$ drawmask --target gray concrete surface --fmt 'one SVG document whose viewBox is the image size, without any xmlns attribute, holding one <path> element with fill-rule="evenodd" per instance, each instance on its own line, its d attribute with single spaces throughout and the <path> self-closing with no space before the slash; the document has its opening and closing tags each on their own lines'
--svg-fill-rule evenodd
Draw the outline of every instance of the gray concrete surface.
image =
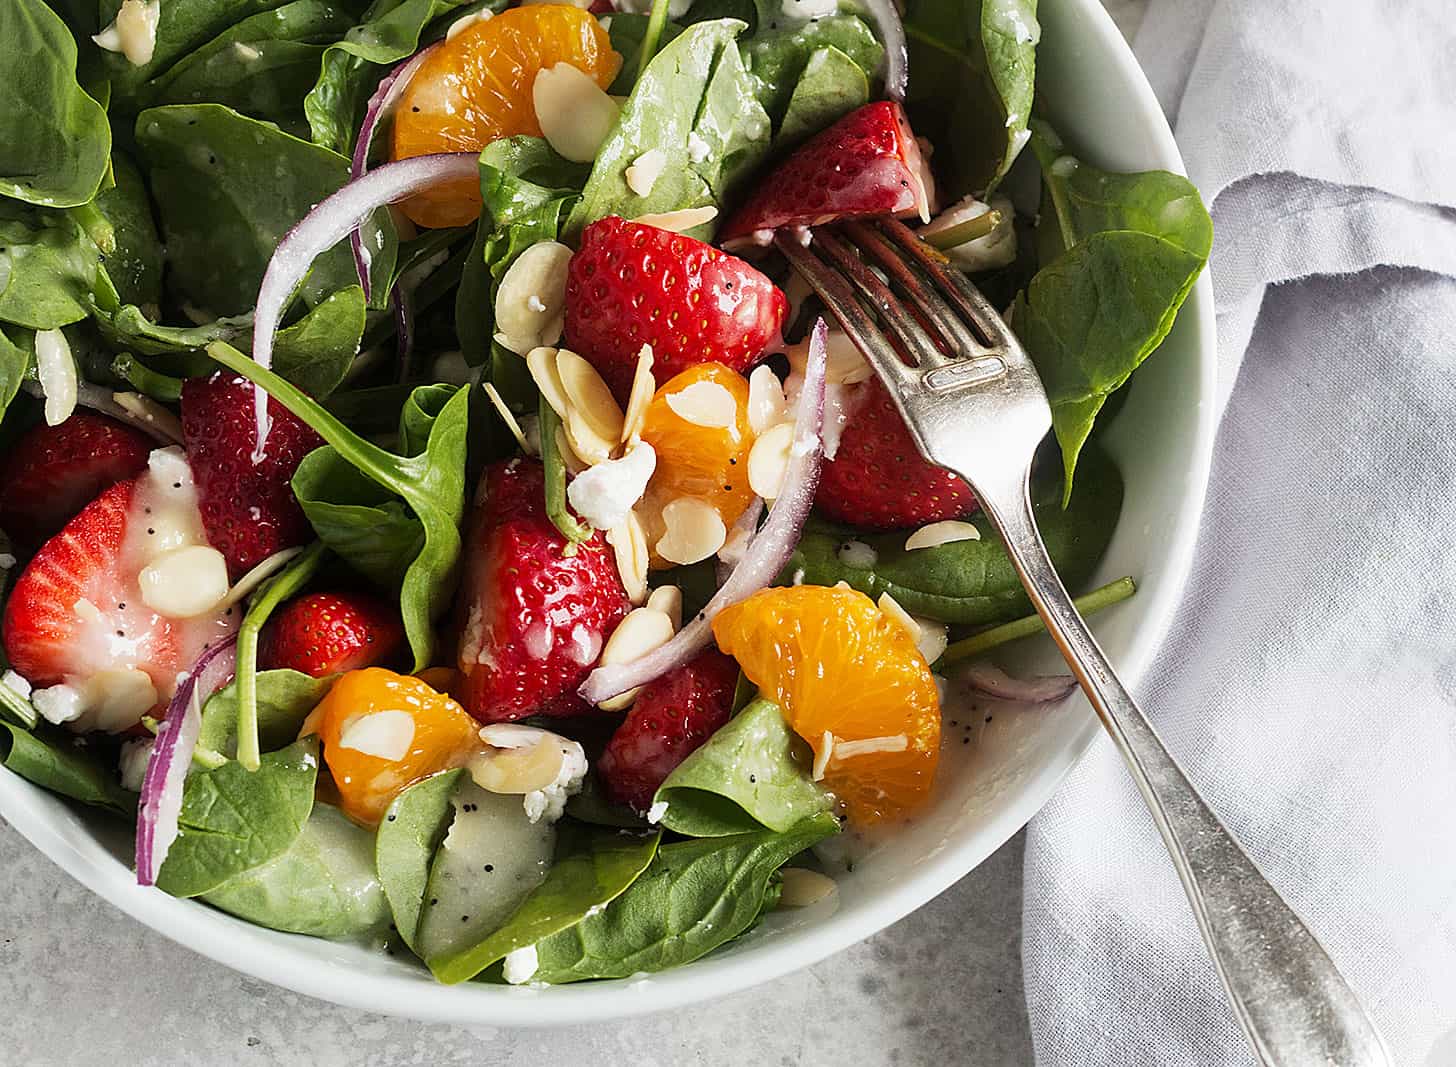
<svg viewBox="0 0 1456 1067">
<path fill-rule="evenodd" d="M 339 1008 L 243 976 L 167 941 L 85 891 L 0 821 L 0 1064 L 39 1066 L 112 1063 L 125 1067 L 294 1064 L 310 1067 L 489 1064 L 675 1067 L 688 1064 L 817 1067 L 821 1065 L 1015 1067 L 1031 1063 L 1019 957 L 1022 841 L 1019 836 L 940 898 L 872 939 L 804 971 L 706 1006 L 619 1024 L 544 1031 L 432 1026 Z M 1148 0 L 1103 0 L 1126 34 L 1134 31 Z"/>
</svg>

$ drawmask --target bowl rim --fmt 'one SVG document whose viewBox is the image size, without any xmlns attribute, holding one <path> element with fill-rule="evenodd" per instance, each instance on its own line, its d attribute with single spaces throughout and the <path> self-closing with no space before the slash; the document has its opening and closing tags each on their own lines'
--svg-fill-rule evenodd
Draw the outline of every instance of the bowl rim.
<svg viewBox="0 0 1456 1067">
<path fill-rule="evenodd" d="M 346 1007 L 434 1022 L 542 1027 L 625 1019 L 729 995 L 810 966 L 882 930 L 945 891 L 1019 831 L 1047 801 L 1101 731 L 1095 716 L 1084 706 L 1080 730 L 972 840 L 951 841 L 895 885 L 879 890 L 876 902 L 847 916 L 780 932 L 743 952 L 710 957 L 659 975 L 541 989 L 463 984 L 456 986 L 430 985 L 402 975 L 361 975 L 279 934 L 135 884 L 131 871 L 121 862 L 100 863 L 81 849 L 46 808 L 46 794 L 13 774 L 0 774 L 0 814 L 35 847 L 92 892 L 178 944 L 252 977 Z M 1206 269 L 1179 315 L 1193 331 L 1200 395 L 1192 438 L 1192 459 L 1167 555 L 1166 577 L 1145 607 L 1120 667 L 1129 686 L 1142 679 L 1172 620 L 1191 571 L 1210 470 L 1215 426 L 1216 337 L 1211 280 Z M 1120 68 L 1132 90 L 1128 104 L 1151 139 L 1157 165 L 1180 174 L 1187 174 L 1169 124 L 1127 42 L 1099 0 L 1069 0 L 1079 6 L 1096 48 Z"/>
</svg>

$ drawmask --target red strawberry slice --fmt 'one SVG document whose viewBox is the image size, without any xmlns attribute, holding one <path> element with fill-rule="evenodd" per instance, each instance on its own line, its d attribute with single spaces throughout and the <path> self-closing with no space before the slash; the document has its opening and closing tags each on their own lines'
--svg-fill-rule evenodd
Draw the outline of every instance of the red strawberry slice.
<svg viewBox="0 0 1456 1067">
<path fill-rule="evenodd" d="M 569 715 L 592 711 L 575 693 L 597 659 L 603 643 L 631 607 L 616 570 L 615 558 L 600 531 L 567 556 L 567 542 L 545 515 L 542 465 L 537 461 L 517 459 L 491 465 L 483 476 L 485 492 L 466 544 L 467 571 L 462 586 L 459 667 L 463 677 L 458 697 L 466 710 L 483 722 L 511 721 L 533 715 Z"/>
<path fill-rule="evenodd" d="M 261 660 L 271 669 L 287 668 L 318 677 L 387 663 L 403 643 L 404 629 L 397 610 L 375 597 L 355 592 L 322 592 L 304 595 L 290 602 L 270 625 Z"/>
<path fill-rule="evenodd" d="M 234 581 L 273 553 L 305 543 L 313 533 L 292 491 L 290 480 L 304 456 L 324 443 L 313 430 L 270 397 L 267 409 L 272 422 L 263 460 L 255 464 L 251 459 L 256 435 L 252 384 L 229 371 L 218 371 L 206 378 L 190 378 L 182 388 L 181 411 L 184 441 L 198 491 L 203 522 L 210 543 L 225 556 Z"/>
<path fill-rule="evenodd" d="M 760 183 L 756 192 L 725 225 L 718 237 L 725 247 L 767 242 L 764 235 L 782 227 L 817 225 L 846 218 L 918 214 L 928 222 L 930 212 L 927 170 L 903 109 L 896 102 L 882 101 L 859 108 L 806 143 Z"/>
<path fill-rule="evenodd" d="M 729 720 L 739 670 L 735 660 L 711 648 L 678 669 L 641 688 L 624 722 L 613 734 L 596 767 L 610 799 L 646 814 L 657 790 L 672 771 Z"/>
<path fill-rule="evenodd" d="M 37 546 L 58 531 L 104 489 L 145 469 L 153 444 L 145 434 L 112 419 L 79 410 L 57 426 L 39 425 L 19 437 L 0 471 L 0 526 L 20 543 Z"/>
<path fill-rule="evenodd" d="M 87 506 L 37 552 L 16 583 L 5 608 L 2 639 L 13 668 L 39 689 L 63 684 L 74 690 L 81 716 L 71 727 L 119 732 L 133 726 L 146 711 L 162 706 L 175 690 L 179 672 L 187 670 L 208 644 L 230 633 L 236 624 L 237 608 L 183 620 L 163 617 L 144 604 L 137 575 L 150 557 L 150 535 L 163 535 L 155 520 L 176 505 L 151 490 L 144 476 L 112 486 Z M 137 704 L 136 670 L 150 677 L 153 692 Z"/>
<path fill-rule="evenodd" d="M 650 343 L 654 356 L 653 374 L 659 385 L 693 364 L 716 361 L 742 372 L 764 356 L 769 346 L 777 342 L 788 301 L 769 279 L 746 262 L 690 237 L 612 216 L 589 225 L 583 233 L 580 248 L 569 262 L 564 326 L 567 345 L 592 363 L 620 400 L 627 398 L 641 346 Z"/>
<path fill-rule="evenodd" d="M 891 529 L 962 517 L 978 507 L 974 494 L 962 478 L 927 462 L 921 455 L 886 389 L 876 378 L 860 387 L 867 391 L 843 430 L 835 457 L 823 464 L 816 496 L 816 509 L 828 518 L 860 528 Z"/>
</svg>

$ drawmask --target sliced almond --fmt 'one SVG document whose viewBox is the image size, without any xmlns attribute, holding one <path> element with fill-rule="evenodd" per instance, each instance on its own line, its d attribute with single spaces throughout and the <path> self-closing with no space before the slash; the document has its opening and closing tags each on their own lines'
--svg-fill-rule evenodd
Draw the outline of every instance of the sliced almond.
<svg viewBox="0 0 1456 1067">
<path fill-rule="evenodd" d="M 748 410 L 748 422 L 754 434 L 761 435 L 774 426 L 785 421 L 787 417 L 787 404 L 783 387 L 778 377 L 768 365 L 762 363 L 752 371 L 749 377 Z"/>
<path fill-rule="evenodd" d="M 529 247 L 516 258 L 500 281 L 495 298 L 496 330 L 511 341 L 512 350 L 518 352 L 542 345 L 554 345 L 560 340 L 563 326 L 568 263 L 572 255 L 572 249 L 556 241 L 542 241 Z"/>
<path fill-rule="evenodd" d="M 635 512 L 629 512 L 627 520 L 621 525 L 606 532 L 606 540 L 613 549 L 619 576 L 630 601 L 634 604 L 642 604 L 648 596 L 647 578 L 650 555 L 646 537 L 640 520 Z"/>
<path fill-rule="evenodd" d="M 558 426 L 556 430 L 556 445 L 558 453 L 561 457 L 568 473 L 573 476 L 579 474 L 588 469 L 591 465 L 578 456 L 569 439 L 564 426 Z"/>
<path fill-rule="evenodd" d="M 920 626 L 916 621 L 890 593 L 886 592 L 879 596 L 877 603 L 882 614 L 902 627 L 912 640 L 918 641 L 921 633 Z"/>
<path fill-rule="evenodd" d="M 918 529 L 907 538 L 904 546 L 907 551 L 934 547 L 963 540 L 980 540 L 981 536 L 979 529 L 971 523 L 958 520 L 945 520 L 926 525 Z"/>
<path fill-rule="evenodd" d="M 134 418 L 152 427 L 173 441 L 179 442 L 183 440 L 182 424 L 177 416 L 152 398 L 136 392 L 123 391 L 112 393 L 113 399 L 120 407 Z"/>
<path fill-rule="evenodd" d="M 645 423 L 647 410 L 656 388 L 652 369 L 654 358 L 651 346 L 644 343 L 639 351 L 632 384 L 624 419 L 620 443 L 625 444 L 640 436 Z"/>
<path fill-rule="evenodd" d="M 170 618 L 185 619 L 205 614 L 218 608 L 228 594 L 227 562 L 218 550 L 206 545 L 190 545 L 171 550 L 153 559 L 138 575 L 141 600 L 154 611 Z"/>
<path fill-rule="evenodd" d="M 717 217 L 717 207 L 706 206 L 698 208 L 682 209 L 664 213 L 650 213 L 637 217 L 632 221 L 667 231 L 683 233 L 708 223 Z"/>
<path fill-rule="evenodd" d="M 823 781 L 828 764 L 832 761 L 835 742 L 835 736 L 829 731 L 824 731 L 820 745 L 815 754 L 811 771 L 812 781 Z"/>
<path fill-rule="evenodd" d="M 649 606 L 643 606 L 632 610 L 614 630 L 603 648 L 599 662 L 604 665 L 628 663 L 665 644 L 671 639 L 675 631 L 672 621 L 668 615 Z M 600 709 L 611 711 L 625 710 L 635 700 L 638 690 L 634 688 L 600 703 Z"/>
<path fill-rule="evenodd" d="M 934 664 L 945 651 L 948 645 L 948 627 L 945 623 L 920 617 L 913 617 L 919 629 L 919 634 L 916 641 L 917 647 L 928 664 Z"/>
<path fill-rule="evenodd" d="M 747 466 L 749 484 L 754 493 L 766 500 L 774 500 L 778 495 L 787 472 L 793 445 L 794 427 L 791 423 L 783 422 L 770 428 L 756 440 L 749 454 Z"/>
<path fill-rule="evenodd" d="M 609 442 L 609 451 L 621 438 L 625 419 L 622 411 L 602 377 L 590 363 L 579 355 L 567 349 L 560 349 L 556 356 L 556 368 L 569 408 L 577 411 L 581 419 L 597 437 Z"/>
<path fill-rule="evenodd" d="M 715 555 L 725 542 L 727 530 L 717 511 L 709 503 L 694 497 L 680 497 L 671 501 L 663 508 L 662 519 L 665 531 L 656 544 L 656 553 L 670 563 L 685 565 L 695 563 Z"/>
<path fill-rule="evenodd" d="M 616 445 L 616 434 L 609 439 L 598 434 L 578 407 L 569 403 L 567 414 L 563 427 L 571 449 L 577 456 L 589 466 L 605 462 L 611 458 Z"/>
<path fill-rule="evenodd" d="M 736 438 L 737 405 L 733 394 L 724 386 L 717 382 L 704 380 L 694 382 L 675 392 L 666 395 L 665 399 L 668 406 L 678 417 L 694 425 L 711 429 L 734 429 Z"/>
<path fill-rule="evenodd" d="M 859 756 L 878 753 L 889 753 L 906 751 L 909 747 L 908 738 L 903 733 L 891 736 L 875 737 L 853 741 L 836 739 L 831 763 L 836 763 Z"/>
<path fill-rule="evenodd" d="M 522 795 L 548 788 L 559 778 L 565 756 L 562 747 L 544 731 L 540 731 L 543 736 L 532 744 L 506 748 L 491 748 L 472 757 L 468 765 L 470 775 L 479 787 L 495 794 Z"/>
<path fill-rule="evenodd" d="M 680 587 L 669 584 L 660 586 L 653 590 L 647 599 L 646 606 L 667 615 L 672 622 L 674 631 L 681 628 L 683 599 Z"/>
<path fill-rule="evenodd" d="M 651 192 L 657 180 L 661 175 L 667 164 L 667 156 L 661 149 L 653 148 L 639 156 L 625 169 L 624 178 L 630 190 L 639 197 L 647 197 Z"/>
<path fill-rule="evenodd" d="M 532 95 L 536 116 L 544 137 L 560 155 L 574 162 L 591 163 L 619 118 L 619 106 L 590 76 L 567 63 L 558 63 L 538 72 L 533 82 Z"/>
<path fill-rule="evenodd" d="M 452 22 L 446 33 L 446 41 L 452 40 L 459 34 L 472 26 L 489 20 L 495 14 L 487 8 L 465 15 Z"/>
<path fill-rule="evenodd" d="M 786 867 L 781 870 L 782 882 L 777 906 L 794 908 L 811 906 L 833 895 L 837 890 L 837 883 L 824 874 L 803 868 Z"/>
<path fill-rule="evenodd" d="M 384 710 L 353 717 L 347 720 L 340 732 L 337 747 L 354 750 L 373 757 L 393 762 L 401 760 L 409 752 L 414 740 L 416 729 L 415 719 L 409 712 L 402 710 Z"/>
<path fill-rule="evenodd" d="M 564 419 L 569 405 L 557 366 L 558 349 L 548 346 L 539 346 L 529 351 L 526 357 L 527 370 L 541 394 L 558 417 Z"/>
</svg>

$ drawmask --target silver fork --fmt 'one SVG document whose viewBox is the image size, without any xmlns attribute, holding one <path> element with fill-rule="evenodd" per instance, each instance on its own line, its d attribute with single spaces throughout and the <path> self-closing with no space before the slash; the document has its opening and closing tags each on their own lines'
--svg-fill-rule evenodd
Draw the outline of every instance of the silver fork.
<svg viewBox="0 0 1456 1067">
<path fill-rule="evenodd" d="M 1237 1016 L 1262 1064 L 1278 1067 L 1387 1067 L 1391 1061 L 1374 1024 L 1323 948 L 1257 868 L 1196 791 L 1117 676 L 1055 572 L 1033 518 L 1028 486 L 1033 453 L 1051 426 L 1050 408 L 1039 376 L 1016 337 L 981 293 L 939 253 L 894 219 L 815 228 L 808 243 L 781 232 L 775 245 L 816 291 L 883 380 L 925 458 L 964 477 L 1000 534 L 1027 593 L 1126 762 L 1164 840 Z"/>
</svg>

